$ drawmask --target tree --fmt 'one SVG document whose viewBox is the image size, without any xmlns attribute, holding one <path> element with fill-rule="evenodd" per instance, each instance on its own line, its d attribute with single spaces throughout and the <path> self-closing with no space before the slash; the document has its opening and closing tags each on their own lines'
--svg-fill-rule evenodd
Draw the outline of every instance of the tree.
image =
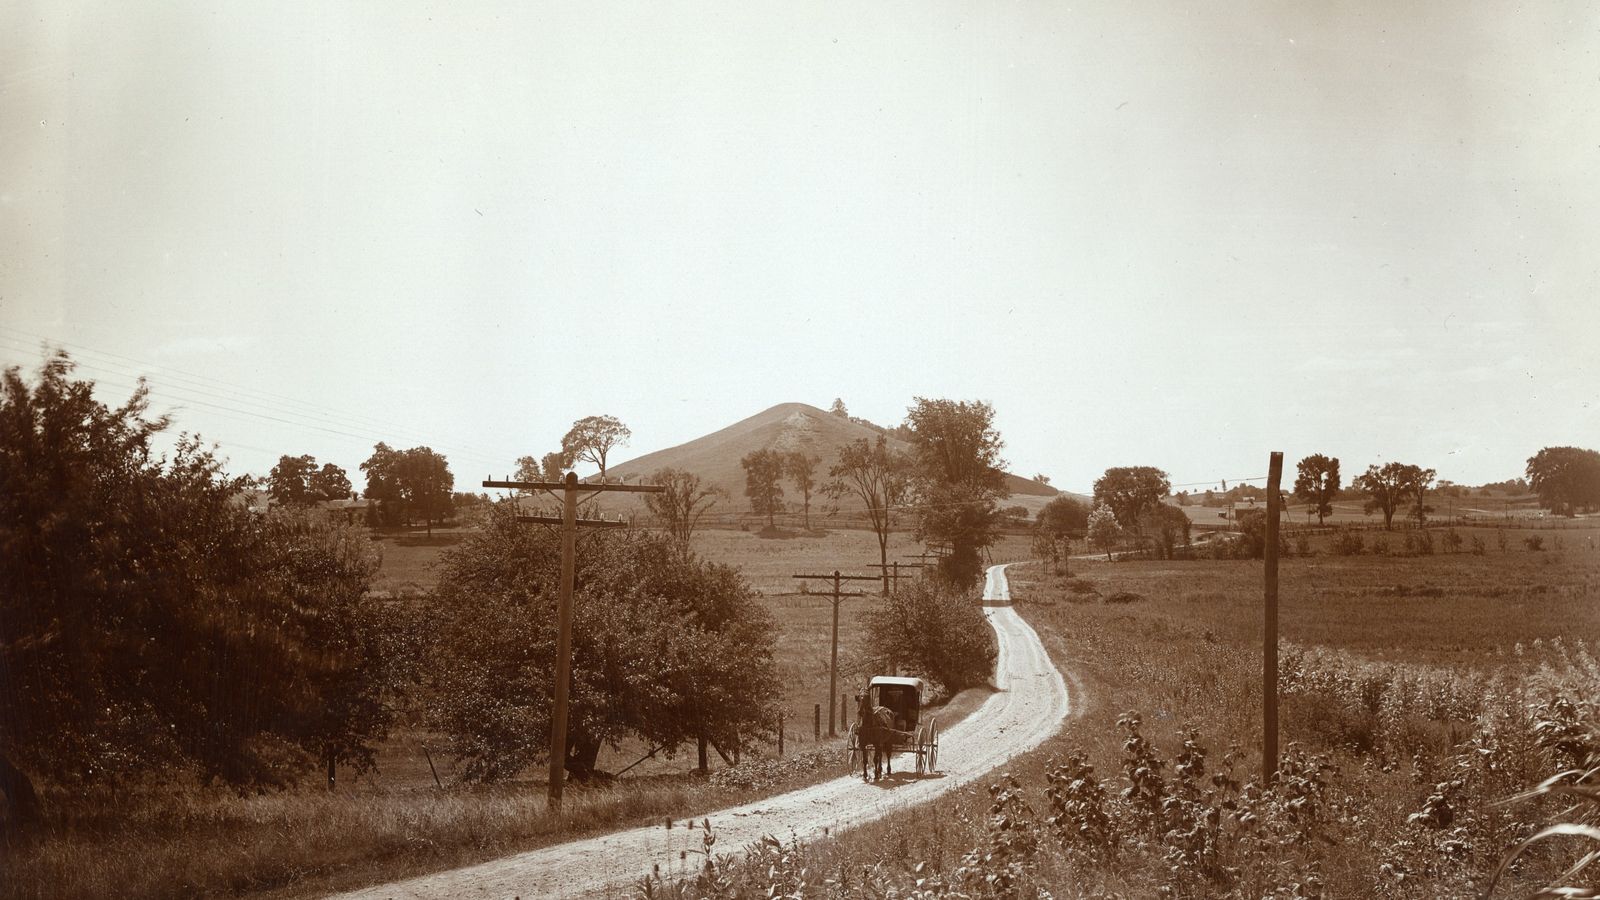
<svg viewBox="0 0 1600 900">
<path fill-rule="evenodd" d="M 376 504 L 376 518 L 384 525 L 398 524 L 403 514 L 403 500 L 397 470 L 401 455 L 382 441 L 374 446 L 373 454 L 359 467 L 366 475 L 366 486 L 362 495 Z"/>
<path fill-rule="evenodd" d="M 1093 500 L 1096 507 L 1103 505 L 1111 509 L 1122 529 L 1138 532 L 1141 526 L 1141 515 L 1148 509 L 1159 503 L 1171 491 L 1168 476 L 1164 471 L 1150 466 L 1111 467 L 1094 483 Z"/>
<path fill-rule="evenodd" d="M 693 533 L 702 517 L 725 493 L 719 488 L 704 486 L 698 475 L 682 470 L 669 467 L 657 470 L 652 476 L 652 482 L 665 488 L 663 492 L 644 494 L 647 508 L 662 524 L 666 531 L 684 552 L 688 552 Z"/>
<path fill-rule="evenodd" d="M 291 506 L 309 505 L 315 500 L 309 481 L 317 469 L 314 457 L 306 455 L 295 457 L 284 455 L 272 469 L 267 480 L 269 492 L 273 500 L 282 505 Z"/>
<path fill-rule="evenodd" d="M 558 482 L 563 480 L 566 469 L 570 466 L 571 462 L 561 451 L 553 451 L 542 456 L 540 463 L 544 481 Z"/>
<path fill-rule="evenodd" d="M 1331 501 L 1336 498 L 1340 490 L 1339 460 L 1319 454 L 1313 454 L 1301 459 L 1297 465 L 1297 476 L 1293 488 L 1295 496 L 1313 505 L 1318 517 L 1318 524 L 1323 525 L 1325 516 L 1332 513 Z"/>
<path fill-rule="evenodd" d="M 427 447 L 416 447 L 404 451 L 395 465 L 395 476 L 398 483 L 406 520 L 408 525 L 413 515 L 422 516 L 430 534 L 433 521 L 445 519 L 452 512 L 451 495 L 453 487 L 453 476 L 450 472 L 446 458 Z"/>
<path fill-rule="evenodd" d="M 5 371 L 0 398 L 0 686 L 0 787 L 15 818 L 36 812 L 36 779 L 63 787 L 182 770 L 234 784 L 274 783 L 317 762 L 371 764 L 371 748 L 389 726 L 392 620 L 367 591 L 376 560 L 365 536 L 296 514 L 252 515 L 237 499 L 244 480 L 225 477 L 216 458 L 193 437 L 183 435 L 168 456 L 152 453 L 151 441 L 169 425 L 166 418 L 149 419 L 144 383 L 115 410 L 94 400 L 92 382 L 74 380 L 71 359 L 60 353 L 47 361 L 31 386 L 14 367 Z"/>
<path fill-rule="evenodd" d="M 1352 480 L 1352 486 L 1370 497 L 1365 506 L 1367 512 L 1382 511 L 1386 530 L 1392 530 L 1392 522 L 1395 512 L 1408 500 L 1413 500 L 1420 508 L 1422 495 L 1434 476 L 1434 470 L 1424 470 L 1417 466 L 1390 461 L 1382 466 L 1370 465 L 1366 472 Z"/>
<path fill-rule="evenodd" d="M 351 496 L 352 486 L 344 469 L 332 463 L 325 463 L 308 478 L 308 488 L 311 495 L 317 499 L 326 501 L 347 499 Z"/>
<path fill-rule="evenodd" d="M 1088 538 L 1091 543 L 1105 551 L 1108 562 L 1112 560 L 1112 549 L 1122 535 L 1123 531 L 1110 507 L 1104 504 L 1099 504 L 1093 509 L 1088 521 Z"/>
<path fill-rule="evenodd" d="M 1527 461 L 1526 474 L 1533 491 L 1538 494 L 1541 503 L 1556 515 L 1573 516 L 1579 511 L 1600 508 L 1600 454 L 1594 450 L 1565 446 L 1543 448 Z"/>
<path fill-rule="evenodd" d="M 1158 557 L 1164 559 L 1172 559 L 1177 546 L 1181 545 L 1186 546 L 1190 543 L 1191 521 L 1185 512 L 1177 507 L 1162 503 L 1158 503 L 1144 511 L 1141 518 L 1141 532 L 1152 537 Z"/>
<path fill-rule="evenodd" d="M 1003 444 L 993 425 L 994 409 L 987 403 L 916 397 L 905 422 L 911 432 L 913 482 L 918 499 L 918 540 L 948 543 L 951 552 L 940 558 L 938 573 L 949 583 L 968 586 L 982 577 L 981 551 L 996 540 L 999 522 L 998 500 L 1008 497 L 1000 452 Z"/>
<path fill-rule="evenodd" d="M 1040 526 L 1060 538 L 1082 535 L 1087 530 L 1091 507 L 1083 501 L 1066 495 L 1059 495 L 1048 502 L 1040 511 L 1037 517 Z"/>
<path fill-rule="evenodd" d="M 986 623 L 981 608 L 963 591 L 939 578 L 918 578 L 907 587 L 873 604 L 865 615 L 866 633 L 865 648 L 867 659 L 877 668 L 890 671 L 896 664 L 936 682 L 952 695 L 966 688 L 990 682 L 998 652 L 994 632 Z"/>
<path fill-rule="evenodd" d="M 1029 551 L 1047 565 L 1047 570 L 1053 574 L 1057 571 L 1060 561 L 1063 556 L 1062 549 L 1056 535 L 1051 532 L 1040 523 L 1035 528 Z"/>
<path fill-rule="evenodd" d="M 761 741 L 770 731 L 779 696 L 773 621 L 738 571 L 685 554 L 668 535 L 623 529 L 593 533 L 579 553 L 574 599 L 573 662 L 565 768 L 578 781 L 594 776 L 599 748 L 633 737 L 672 756 L 682 747 L 701 742 L 734 754 Z M 549 661 L 555 654 L 560 548 L 555 536 L 517 523 L 512 505 L 501 504 L 489 526 L 444 554 L 436 613 L 439 638 L 432 668 L 437 674 L 429 723 L 443 733 L 468 780 L 492 781 L 507 778 L 547 758 L 553 690 Z"/>
<path fill-rule="evenodd" d="M 1048 486 L 1051 480 L 1050 477 L 1041 473 L 1036 473 L 1032 480 L 1040 484 Z"/>
<path fill-rule="evenodd" d="M 834 415 L 846 419 L 850 418 L 847 407 L 842 398 L 835 398 L 828 411 Z"/>
<path fill-rule="evenodd" d="M 544 475 L 539 459 L 531 455 L 525 455 L 517 459 L 514 480 L 529 482 L 535 482 L 544 480 Z"/>
<path fill-rule="evenodd" d="M 1426 493 L 1432 486 L 1436 473 L 1434 469 L 1428 468 L 1413 467 L 1406 485 L 1407 493 L 1412 506 L 1412 516 L 1416 519 L 1418 526 L 1425 526 L 1427 513 L 1433 511 L 1433 507 L 1426 505 L 1425 500 Z"/>
<path fill-rule="evenodd" d="M 561 441 L 561 453 L 564 460 L 574 465 L 577 461 L 588 461 L 598 466 L 602 481 L 606 473 L 608 453 L 614 448 L 625 444 L 631 436 L 631 430 L 615 417 L 607 415 L 585 417 L 576 421 Z"/>
<path fill-rule="evenodd" d="M 825 489 L 832 496 L 852 495 L 861 500 L 879 545 L 882 571 L 887 571 L 887 544 L 892 522 L 892 511 L 908 491 L 910 460 L 889 445 L 886 437 L 880 434 L 871 443 L 865 438 L 859 438 L 841 448 L 837 463 L 830 468 L 829 475 L 833 480 Z"/>
<path fill-rule="evenodd" d="M 781 481 L 784 471 L 784 454 L 770 449 L 762 449 L 746 454 L 740 461 L 746 473 L 746 496 L 750 499 L 752 510 L 758 515 L 766 515 L 769 527 L 775 527 L 775 515 L 783 509 L 782 497 L 784 493 Z"/>
<path fill-rule="evenodd" d="M 820 458 L 808 454 L 803 451 L 793 451 L 784 457 L 785 474 L 793 483 L 796 489 L 802 493 L 804 523 L 805 529 L 810 530 L 809 507 L 812 494 L 815 488 L 815 471 Z"/>
</svg>

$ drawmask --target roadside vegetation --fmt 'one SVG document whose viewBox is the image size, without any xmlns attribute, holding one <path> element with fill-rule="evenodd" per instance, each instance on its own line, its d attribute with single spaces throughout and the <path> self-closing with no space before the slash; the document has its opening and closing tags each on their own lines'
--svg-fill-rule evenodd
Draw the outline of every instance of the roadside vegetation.
<svg viewBox="0 0 1600 900">
<path fill-rule="evenodd" d="M 1559 772 L 1574 781 L 1599 755 L 1600 556 L 1588 551 L 1558 555 L 1515 550 L 1490 556 L 1296 558 L 1283 565 L 1283 769 L 1271 789 L 1260 781 L 1259 565 L 1233 561 L 1081 563 L 1074 576 L 1050 575 L 1042 565 L 1012 569 L 1016 605 L 1072 673 L 1075 716 L 1061 736 L 950 802 L 897 814 L 829 841 L 764 843 L 746 860 L 720 859 L 689 884 L 647 886 L 650 894 L 721 897 L 786 894 L 833 896 L 1276 897 L 1476 897 L 1487 887 L 1507 851 L 1553 820 L 1592 824 L 1593 806 L 1552 794 L 1503 803 Z M 1494 896 L 1522 896 L 1559 878 L 1586 850 L 1581 835 L 1537 841 L 1501 878 Z M 1594 886 L 1593 874 L 1579 873 L 1569 883 Z"/>
</svg>

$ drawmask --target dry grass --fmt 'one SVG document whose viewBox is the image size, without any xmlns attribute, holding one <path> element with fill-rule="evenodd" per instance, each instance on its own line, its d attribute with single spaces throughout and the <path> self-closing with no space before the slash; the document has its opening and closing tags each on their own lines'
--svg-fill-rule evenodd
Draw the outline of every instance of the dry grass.
<svg viewBox="0 0 1600 900">
<path fill-rule="evenodd" d="M 1590 650 L 1600 637 L 1600 555 L 1571 540 L 1562 554 L 1513 552 L 1482 557 L 1318 558 L 1284 561 L 1283 638 L 1310 651 L 1292 659 L 1301 681 L 1284 700 L 1283 739 L 1332 756 L 1339 766 L 1325 816 L 1332 841 L 1283 846 L 1257 861 L 1268 868 L 1281 856 L 1284 880 L 1302 883 L 1311 872 L 1322 896 L 1467 897 L 1482 889 L 1504 850 L 1529 826 L 1490 802 L 1542 778 L 1556 761 L 1531 738 L 1523 696 L 1592 698 L 1600 673 Z M 1215 764 L 1230 742 L 1240 745 L 1243 774 L 1259 768 L 1261 565 L 1249 562 L 1074 563 L 1076 579 L 1049 576 L 1025 566 L 1011 581 L 1019 609 L 1070 673 L 1076 714 L 1059 737 L 1007 766 L 1042 817 L 1045 767 L 1072 748 L 1082 749 L 1109 790 L 1118 790 L 1125 747 L 1115 720 L 1126 709 L 1143 713 L 1145 734 L 1169 760 L 1184 727 L 1198 728 Z M 723 873 L 727 883 L 757 894 L 803 868 L 813 882 L 830 880 L 847 885 L 846 896 L 880 896 L 938 884 L 966 866 L 962 889 L 986 895 L 985 876 L 1021 873 L 1012 889 L 1025 896 L 1040 888 L 1058 897 L 1154 896 L 1174 872 L 1161 842 L 1127 849 L 1111 863 L 1062 852 L 1023 853 L 1014 872 L 1004 854 L 986 862 L 985 854 L 1012 839 L 989 825 L 992 796 L 975 786 L 933 806 L 907 811 L 833 840 L 764 851 L 759 863 Z M 1456 820 L 1445 829 L 1416 822 L 1441 790 Z M 1524 888 L 1559 866 L 1562 857 L 1552 851 L 1515 876 Z M 1451 706 L 1482 709 L 1478 722 L 1449 711 Z M 1110 605 L 1102 599 L 1122 591 L 1141 599 Z M 1490 738 L 1479 729 L 1524 723 Z M 1202 886 L 1198 895 L 1221 896 L 1222 889 Z"/>
</svg>

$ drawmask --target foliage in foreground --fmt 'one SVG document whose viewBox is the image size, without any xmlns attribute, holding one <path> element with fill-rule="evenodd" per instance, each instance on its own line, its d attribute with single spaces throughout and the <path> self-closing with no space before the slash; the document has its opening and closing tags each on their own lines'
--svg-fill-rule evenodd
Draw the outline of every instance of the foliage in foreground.
<svg viewBox="0 0 1600 900">
<path fill-rule="evenodd" d="M 114 410 L 93 398 L 93 383 L 74 379 L 71 360 L 59 354 L 46 362 L 31 386 L 15 367 L 6 371 L 0 405 L 0 685 L 0 785 L 16 820 L 34 816 L 37 789 L 124 782 L 156 769 L 175 781 L 189 775 L 236 784 L 282 783 L 315 763 L 335 762 L 367 767 L 392 718 L 389 696 L 403 685 L 405 656 L 396 617 L 365 592 L 377 564 L 368 542 L 353 533 L 293 515 L 253 516 L 236 500 L 243 482 L 223 476 L 219 462 L 195 438 L 181 437 L 170 457 L 155 454 L 152 443 L 168 421 L 148 418 L 145 388 Z"/>
<path fill-rule="evenodd" d="M 710 745 L 730 754 L 765 741 L 776 718 L 778 692 L 772 619 L 736 570 L 689 555 L 666 534 L 630 531 L 587 534 L 578 561 L 566 769 L 576 778 L 590 778 L 600 748 L 635 736 L 671 756 L 685 744 Z M 433 650 L 431 724 L 445 735 L 468 780 L 493 781 L 507 778 L 548 757 L 560 561 L 559 544 L 552 534 L 517 521 L 513 504 L 504 504 L 485 528 L 445 555 L 436 608 L 438 635 Z"/>
<path fill-rule="evenodd" d="M 1475 655 L 1472 667 L 1375 662 L 1333 647 L 1286 647 L 1282 663 L 1284 776 L 1271 793 L 1254 778 L 1259 752 L 1207 746 L 1195 732 L 1228 735 L 1250 748 L 1259 740 L 1259 651 L 1247 626 L 1234 639 L 1201 608 L 1218 604 L 1217 582 L 1196 575 L 1233 570 L 1210 564 L 1151 566 L 1097 566 L 1096 578 L 1065 583 L 1108 592 L 1134 586 L 1151 597 L 1134 607 L 1064 601 L 1072 598 L 1023 586 L 1020 607 L 1054 653 L 1071 660 L 1089 708 L 1041 751 L 1014 760 L 989 794 L 964 789 L 928 808 L 908 811 L 834 839 L 801 844 L 765 842 L 745 864 L 729 858 L 681 888 L 682 896 L 929 896 L 1010 897 L 1478 897 L 1510 849 L 1554 823 L 1563 829 L 1534 843 L 1502 875 L 1493 897 L 1520 897 L 1551 883 L 1593 887 L 1593 866 L 1562 882 L 1561 876 L 1588 852 L 1571 826 L 1593 827 L 1592 812 L 1562 813 L 1572 799 L 1550 792 L 1509 804 L 1502 802 L 1557 772 L 1566 791 L 1600 750 L 1600 665 L 1589 642 L 1545 639 Z M 1568 594 L 1564 603 L 1585 604 L 1591 575 L 1574 569 L 1583 582 L 1530 595 Z M 1140 722 L 1105 705 L 1125 700 L 1147 712 Z M 1370 624 L 1353 623 L 1325 636 L 1370 636 Z M 1176 598 L 1161 573 L 1194 586 Z M 1464 628 L 1433 637 L 1437 641 L 1474 640 Z M 1362 588 L 1352 605 L 1385 603 Z M 1426 594 L 1428 609 L 1461 609 Z M 1422 604 L 1410 597 L 1395 601 L 1423 615 Z M 1471 567 L 1461 577 L 1476 585 L 1483 573 Z M 1358 573 L 1388 573 L 1362 560 Z"/>
</svg>

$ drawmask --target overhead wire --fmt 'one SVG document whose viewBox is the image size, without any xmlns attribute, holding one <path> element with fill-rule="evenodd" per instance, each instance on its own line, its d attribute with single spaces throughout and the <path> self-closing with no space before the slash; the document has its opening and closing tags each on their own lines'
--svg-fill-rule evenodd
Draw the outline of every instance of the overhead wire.
<svg viewBox="0 0 1600 900">
<path fill-rule="evenodd" d="M 121 380 L 105 383 L 132 391 L 142 382 L 153 401 L 206 408 L 213 415 L 237 421 L 262 421 L 374 443 L 404 440 L 416 440 L 477 465 L 502 466 L 506 464 L 500 455 L 486 451 L 430 442 L 423 436 L 408 429 L 401 433 L 386 429 L 382 434 L 365 429 L 372 427 L 356 421 L 353 427 L 341 419 L 338 412 L 311 404 L 304 405 L 327 412 L 304 412 L 281 403 L 251 397 L 219 392 L 188 384 L 172 385 L 150 380 L 145 374 L 98 357 L 121 357 L 77 345 L 70 345 L 75 349 L 87 351 L 90 357 L 73 356 L 73 365 L 97 375 Z M 21 339 L 0 333 L 0 342 L 25 345 Z M 275 452 L 229 440 L 232 445 L 268 453 Z M 21 348 L 0 343 L 0 349 L 21 352 Z M 251 409 L 229 404 L 247 404 Z M 53 342 L 68 347 L 65 342 Z"/>
</svg>

